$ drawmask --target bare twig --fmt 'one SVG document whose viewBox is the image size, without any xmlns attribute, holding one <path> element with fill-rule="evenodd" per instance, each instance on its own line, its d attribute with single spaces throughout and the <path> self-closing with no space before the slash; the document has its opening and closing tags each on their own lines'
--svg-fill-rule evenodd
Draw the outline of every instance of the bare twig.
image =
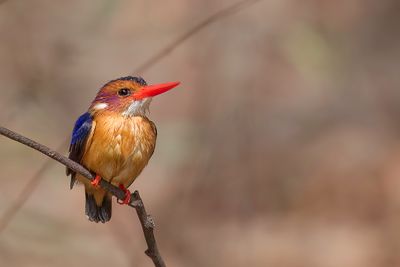
<svg viewBox="0 0 400 267">
<path fill-rule="evenodd" d="M 222 18 L 233 14 L 261 0 L 243 0 L 226 7 L 211 15 L 201 22 L 180 36 L 169 45 L 165 47 L 153 56 L 151 57 L 142 64 L 137 67 L 134 73 L 140 74 L 146 71 L 151 67 L 158 62 L 163 58 L 169 54 L 180 45 L 188 39 L 199 32 L 201 30 L 213 23 Z"/>
<path fill-rule="evenodd" d="M 165 264 L 159 252 L 154 235 L 154 223 L 151 217 L 147 214 L 142 200 L 137 190 L 131 196 L 131 200 L 128 205 L 135 208 L 142 227 L 148 248 L 145 253 L 151 258 L 156 267 L 165 267 Z M 36 150 L 57 161 L 90 180 L 95 180 L 95 175 L 81 165 L 75 162 L 55 151 L 49 148 L 26 137 L 0 126 L 0 134 Z M 108 191 L 122 201 L 125 197 L 125 192 L 121 189 L 104 180 L 101 179 L 100 186 Z"/>
<path fill-rule="evenodd" d="M 143 202 L 140 196 L 138 191 L 136 191 L 132 194 L 135 201 L 136 209 L 137 214 L 140 220 L 141 224 L 145 237 L 148 248 L 145 252 L 147 256 L 151 258 L 156 266 L 158 266 L 157 263 L 163 263 L 159 266 L 165 266 L 165 265 L 158 250 L 154 234 L 153 235 L 153 230 L 155 226 L 154 222 L 151 216 L 147 214 L 146 210 L 145 210 Z"/>
</svg>

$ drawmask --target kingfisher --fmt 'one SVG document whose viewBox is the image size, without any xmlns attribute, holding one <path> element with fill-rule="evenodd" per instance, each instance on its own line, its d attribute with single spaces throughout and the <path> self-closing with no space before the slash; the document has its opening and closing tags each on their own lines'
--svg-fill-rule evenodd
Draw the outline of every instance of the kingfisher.
<svg viewBox="0 0 400 267">
<path fill-rule="evenodd" d="M 157 134 L 157 129 L 155 125 L 147 116 L 152 97 L 163 93 L 177 86 L 181 82 L 172 82 L 152 85 L 148 85 L 144 79 L 140 77 L 127 76 L 113 80 L 107 83 L 100 89 L 87 112 L 78 118 L 73 129 L 69 151 L 69 158 L 79 163 L 95 174 L 95 179 L 91 181 L 79 174 L 67 168 L 66 174 L 71 176 L 70 186 L 71 190 L 76 183 L 82 183 L 85 188 L 85 214 L 90 221 L 105 223 L 111 219 L 112 209 L 111 194 L 99 186 L 101 178 L 124 190 L 125 194 L 125 200 L 118 200 L 118 204 L 129 204 L 131 192 L 127 189 L 139 175 L 148 163 L 155 149 Z"/>
</svg>

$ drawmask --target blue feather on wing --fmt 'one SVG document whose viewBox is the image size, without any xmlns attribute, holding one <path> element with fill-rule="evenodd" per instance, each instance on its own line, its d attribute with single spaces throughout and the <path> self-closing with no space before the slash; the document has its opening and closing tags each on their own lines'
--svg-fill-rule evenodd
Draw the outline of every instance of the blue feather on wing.
<svg viewBox="0 0 400 267">
<path fill-rule="evenodd" d="M 82 159 L 85 149 L 86 143 L 91 131 L 93 120 L 91 113 L 86 112 L 78 118 L 76 122 L 73 130 L 72 135 L 69 151 L 69 158 L 74 161 L 80 163 Z M 76 173 L 70 169 L 67 168 L 67 175 L 71 175 L 71 185 L 70 183 L 71 190 L 75 182 L 75 177 Z"/>
<path fill-rule="evenodd" d="M 92 117 L 90 113 L 87 112 L 85 113 L 79 117 L 75 124 L 72 135 L 71 144 L 71 145 L 75 144 L 83 139 L 87 138 L 88 134 L 89 134 L 92 126 Z"/>
</svg>

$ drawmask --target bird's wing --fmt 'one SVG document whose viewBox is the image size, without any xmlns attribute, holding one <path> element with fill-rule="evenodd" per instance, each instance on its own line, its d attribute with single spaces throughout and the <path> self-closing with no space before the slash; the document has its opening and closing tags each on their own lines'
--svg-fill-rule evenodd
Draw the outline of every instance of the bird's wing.
<svg viewBox="0 0 400 267">
<path fill-rule="evenodd" d="M 69 158 L 77 163 L 81 163 L 82 158 L 91 142 L 95 126 L 95 123 L 91 114 L 87 112 L 80 116 L 76 122 L 73 130 L 72 135 L 69 151 Z M 71 185 L 70 183 L 71 190 L 75 182 L 75 178 L 76 174 L 72 169 L 67 168 L 66 173 L 67 175 L 71 175 Z"/>
</svg>

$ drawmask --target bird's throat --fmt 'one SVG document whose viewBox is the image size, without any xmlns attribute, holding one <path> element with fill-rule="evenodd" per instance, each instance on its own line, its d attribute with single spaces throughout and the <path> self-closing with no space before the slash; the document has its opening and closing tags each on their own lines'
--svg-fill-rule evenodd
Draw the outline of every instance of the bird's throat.
<svg viewBox="0 0 400 267">
<path fill-rule="evenodd" d="M 149 111 L 149 107 L 152 99 L 150 96 L 149 98 L 145 98 L 140 100 L 136 100 L 131 103 L 122 114 L 122 115 L 127 116 L 145 116 Z"/>
</svg>

